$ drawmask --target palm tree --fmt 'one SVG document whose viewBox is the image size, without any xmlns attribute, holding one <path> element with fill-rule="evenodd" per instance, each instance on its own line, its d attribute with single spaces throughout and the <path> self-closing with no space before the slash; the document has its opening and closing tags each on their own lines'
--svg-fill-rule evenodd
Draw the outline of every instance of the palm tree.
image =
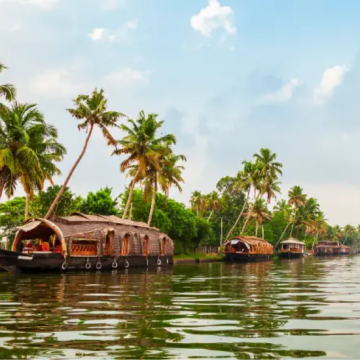
<svg viewBox="0 0 360 360">
<path fill-rule="evenodd" d="M 214 212 L 216 213 L 217 212 L 221 209 L 221 199 L 219 198 L 219 194 L 217 191 L 213 191 L 208 195 L 206 197 L 207 207 L 210 211 L 210 214 L 207 220 L 210 221 L 211 218 Z"/>
<path fill-rule="evenodd" d="M 4 188 L 8 197 L 14 196 L 18 180 L 23 185 L 26 196 L 25 218 L 28 217 L 29 200 L 33 198 L 34 190 L 41 191 L 45 180 L 51 180 L 53 176 L 60 173 L 54 162 L 61 161 L 66 151 L 64 147 L 57 142 L 57 130 L 51 125 L 45 123 L 43 116 L 36 107 L 36 105 L 22 104 L 15 103 L 11 108 L 3 106 L 0 111 L 0 178 L 1 183 L 0 196 Z"/>
<path fill-rule="evenodd" d="M 282 171 L 281 169 L 283 165 L 275 160 L 277 159 L 277 153 L 272 153 L 270 149 L 266 148 L 261 148 L 259 152 L 259 154 L 254 154 L 255 161 L 259 163 L 259 164 L 262 169 L 262 173 L 264 177 L 269 178 L 276 180 L 278 179 L 278 175 L 282 175 Z"/>
<path fill-rule="evenodd" d="M 253 206 L 249 215 L 249 217 L 254 219 L 256 224 L 255 235 L 257 238 L 258 234 L 258 229 L 259 225 L 263 226 L 262 225 L 265 220 L 270 220 L 271 216 L 266 206 L 266 203 L 264 199 L 260 198 L 256 200 L 256 201 L 253 205 Z M 262 236 L 263 238 L 263 233 Z"/>
<path fill-rule="evenodd" d="M 170 134 L 157 138 L 156 135 L 158 129 L 162 126 L 163 122 L 157 120 L 158 115 L 152 113 L 146 116 L 144 111 L 140 111 L 139 117 L 136 121 L 129 119 L 128 121 L 131 127 L 124 124 L 120 128 L 128 134 L 122 140 L 117 141 L 121 148 L 114 151 L 113 154 L 119 155 L 124 154 L 128 156 L 120 165 L 120 170 L 124 172 L 129 169 L 131 169 L 134 164 L 138 164 L 137 172 L 134 175 L 129 188 L 129 194 L 123 214 L 122 218 L 125 218 L 129 209 L 135 184 L 139 180 L 140 176 L 144 179 L 146 176 L 146 171 L 150 166 L 160 172 L 160 159 L 172 153 L 171 145 L 176 143 L 176 139 L 174 135 Z"/>
<path fill-rule="evenodd" d="M 303 193 L 303 189 L 299 186 L 294 186 L 293 188 L 289 190 L 288 195 L 289 201 L 288 199 L 288 204 L 294 206 L 295 208 L 299 208 L 300 206 L 305 205 L 307 198 L 307 196 Z"/>
<path fill-rule="evenodd" d="M 190 201 L 191 205 L 192 211 L 196 211 L 196 212 L 199 217 L 200 213 L 204 210 L 205 205 L 204 196 L 198 191 L 194 191 L 192 194 Z"/>
<path fill-rule="evenodd" d="M 182 172 L 185 166 L 177 165 L 177 161 L 186 161 L 186 157 L 183 155 L 176 155 L 171 153 L 165 157 L 160 159 L 159 162 L 160 171 L 156 170 L 152 165 L 147 168 L 145 177 L 139 176 L 138 181 L 142 183 L 144 187 L 144 200 L 148 202 L 150 194 L 152 194 L 152 198 L 148 221 L 149 226 L 151 223 L 156 201 L 156 196 L 159 185 L 165 196 L 169 196 L 170 187 L 175 186 L 182 193 L 182 188 L 180 183 L 184 181 L 182 177 Z M 138 171 L 139 165 L 135 164 L 129 170 L 129 176 L 135 176 Z"/>
<path fill-rule="evenodd" d="M 285 199 L 283 199 L 279 201 L 278 202 L 274 207 L 274 211 L 284 212 L 288 212 L 292 209 L 291 208 L 288 203 Z"/>
<path fill-rule="evenodd" d="M 16 99 L 16 87 L 15 89 L 14 85 L 8 84 L 2 84 L 4 85 L 0 85 L 0 97 L 3 96 L 4 96 L 6 100 L 10 102 Z M 0 73 L 4 71 L 7 67 L 1 63 L 0 64 Z M 1 108 L 3 105 L 0 104 Z"/>
<path fill-rule="evenodd" d="M 266 178 L 265 181 L 261 186 L 261 190 L 262 194 L 266 195 L 268 204 L 269 204 L 274 197 L 276 200 L 276 193 L 281 193 L 280 186 L 281 183 L 280 182 L 275 180 L 271 175 L 270 177 Z"/>
<path fill-rule="evenodd" d="M 253 186 L 257 186 L 258 176 L 258 168 L 253 162 L 249 161 L 243 161 L 243 166 L 244 166 L 243 170 L 238 172 L 234 186 L 236 188 L 241 191 L 246 191 L 246 196 L 245 201 L 241 210 L 234 224 L 226 236 L 226 241 L 230 237 L 234 230 L 237 226 L 248 204 L 250 196 L 250 192 Z"/>
<path fill-rule="evenodd" d="M 108 145 L 116 146 L 118 144 L 109 131 L 109 128 L 118 127 L 118 119 L 125 116 L 124 114 L 114 111 L 107 111 L 107 99 L 102 88 L 98 92 L 96 88 L 91 95 L 79 95 L 74 101 L 75 109 L 67 109 L 70 114 L 77 120 L 83 120 L 78 126 L 78 130 L 85 129 L 88 133 L 83 148 L 77 160 L 71 169 L 60 190 L 49 209 L 45 217 L 45 219 L 49 218 L 59 200 L 66 188 L 76 168 L 85 154 L 88 144 L 94 128 L 96 126 L 100 128 L 104 137 L 106 138 Z"/>
</svg>

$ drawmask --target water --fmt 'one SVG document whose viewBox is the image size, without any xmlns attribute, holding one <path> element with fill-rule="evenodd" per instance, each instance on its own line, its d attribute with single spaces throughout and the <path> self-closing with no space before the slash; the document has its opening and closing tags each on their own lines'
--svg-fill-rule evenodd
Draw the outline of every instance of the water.
<svg viewBox="0 0 360 360">
<path fill-rule="evenodd" d="M 115 273 L 87 273 L 56 275 L 26 275 L 18 276 L 0 273 L 0 358 L 58 358 L 67 357 L 135 359 L 215 358 L 219 359 L 338 358 L 360 358 L 360 256 L 326 259 L 318 259 L 311 257 L 304 259 L 261 263 L 235 264 L 216 263 L 195 265 L 178 265 L 171 269 L 136 272 L 120 270 Z"/>
</svg>

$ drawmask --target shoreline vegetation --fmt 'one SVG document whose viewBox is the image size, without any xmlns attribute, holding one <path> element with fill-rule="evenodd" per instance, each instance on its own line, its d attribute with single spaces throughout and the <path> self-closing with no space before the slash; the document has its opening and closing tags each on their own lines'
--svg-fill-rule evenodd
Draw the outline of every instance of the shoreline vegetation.
<svg viewBox="0 0 360 360">
<path fill-rule="evenodd" d="M 181 192 L 184 181 L 183 174 L 187 159 L 185 155 L 174 153 L 174 146 L 177 142 L 175 134 L 163 134 L 163 121 L 159 119 L 157 114 L 140 111 L 137 119 L 131 119 L 121 112 L 109 109 L 104 89 L 94 89 L 90 95 L 80 94 L 73 101 L 73 107 L 66 110 L 74 120 L 73 131 L 80 130 L 85 132 L 84 144 L 80 154 L 69 154 L 60 140 L 56 127 L 48 122 L 36 104 L 22 104 L 16 101 L 16 88 L 10 84 L 0 85 L 0 201 L 0 239 L 9 239 L 7 247 L 11 244 L 17 227 L 30 217 L 48 218 L 54 215 L 65 216 L 75 212 L 104 215 L 113 215 L 146 223 L 169 235 L 174 240 L 176 261 L 212 259 L 212 255 L 195 255 L 195 250 L 201 246 L 219 246 L 233 236 L 248 235 L 260 237 L 271 243 L 276 251 L 281 240 L 292 237 L 305 242 L 308 250 L 313 249 L 318 240 L 334 240 L 357 249 L 360 237 L 360 226 L 331 226 L 316 199 L 306 194 L 300 185 L 293 186 L 288 192 L 286 200 L 281 193 L 281 181 L 283 166 L 276 153 L 264 147 L 250 159 L 236 162 L 237 170 L 230 176 L 224 176 L 218 181 L 214 190 L 207 194 L 197 190 L 193 191 L 189 207 L 170 198 L 171 189 L 176 188 Z M 76 195 L 71 189 L 71 180 L 91 143 L 94 128 L 100 129 L 106 144 L 112 149 L 112 156 L 119 156 L 120 171 L 127 174 L 130 184 L 122 194 L 115 194 L 106 186 L 83 197 Z M 59 165 L 65 156 L 73 158 L 74 164 L 66 176 L 63 184 L 54 184 L 53 178 L 62 174 Z M 25 192 L 25 197 L 13 196 L 20 187 Z M 0 62 L 0 74 L 8 68 Z M 114 130 L 121 131 L 122 137 L 115 136 Z"/>
</svg>

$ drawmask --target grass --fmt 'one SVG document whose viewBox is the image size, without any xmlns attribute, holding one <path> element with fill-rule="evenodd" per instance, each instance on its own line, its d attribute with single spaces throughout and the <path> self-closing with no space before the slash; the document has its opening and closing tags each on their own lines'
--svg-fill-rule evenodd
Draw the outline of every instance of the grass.
<svg viewBox="0 0 360 360">
<path fill-rule="evenodd" d="M 174 258 L 176 260 L 192 259 L 196 260 L 197 259 L 206 259 L 221 260 L 223 259 L 223 255 L 213 254 L 196 254 L 193 253 L 189 254 L 185 254 L 175 255 Z"/>
</svg>

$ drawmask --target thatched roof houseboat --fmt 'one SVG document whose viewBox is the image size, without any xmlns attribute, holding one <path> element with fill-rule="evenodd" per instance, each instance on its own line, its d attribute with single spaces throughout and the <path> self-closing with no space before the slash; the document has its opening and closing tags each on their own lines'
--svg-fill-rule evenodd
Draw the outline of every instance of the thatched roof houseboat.
<svg viewBox="0 0 360 360">
<path fill-rule="evenodd" d="M 224 251 L 226 256 L 226 260 L 231 261 L 246 261 L 269 260 L 273 256 L 274 252 L 273 246 L 265 240 L 256 237 L 248 236 L 238 236 L 240 237 L 235 237 L 228 241 L 224 245 Z"/>
<path fill-rule="evenodd" d="M 334 241 L 330 241 L 327 240 L 323 241 L 319 241 L 316 246 L 315 251 L 315 255 L 318 256 L 324 256 L 343 255 L 348 255 L 350 252 L 350 247 L 348 246 L 342 245 L 341 243 Z"/>
<path fill-rule="evenodd" d="M 290 238 L 288 239 L 280 242 L 281 246 L 279 254 L 280 257 L 285 258 L 299 258 L 304 256 L 305 252 L 305 243 L 298 240 L 294 238 Z"/>
<path fill-rule="evenodd" d="M 90 215 L 75 213 L 70 216 L 62 217 L 55 217 L 50 220 L 36 218 L 27 220 L 17 231 L 12 247 L 12 251 L 0 250 L 0 265 L 10 271 L 18 270 L 22 271 L 31 270 L 78 270 L 82 269 L 91 270 L 95 269 L 99 270 L 147 266 L 161 266 L 173 263 L 174 246 L 173 242 L 167 235 L 144 223 L 121 219 L 115 216 Z"/>
</svg>

